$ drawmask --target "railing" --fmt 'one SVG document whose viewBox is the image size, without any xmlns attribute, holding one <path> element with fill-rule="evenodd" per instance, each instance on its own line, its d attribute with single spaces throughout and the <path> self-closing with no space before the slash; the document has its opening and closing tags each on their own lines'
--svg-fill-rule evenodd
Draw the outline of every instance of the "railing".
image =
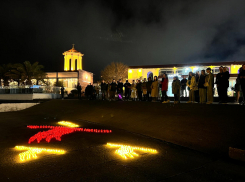
<svg viewBox="0 0 245 182">
<path fill-rule="evenodd" d="M 60 87 L 46 86 L 29 86 L 25 85 L 27 86 L 6 86 L 0 87 L 0 94 L 25 94 L 42 93 L 49 93 L 60 94 Z"/>
</svg>

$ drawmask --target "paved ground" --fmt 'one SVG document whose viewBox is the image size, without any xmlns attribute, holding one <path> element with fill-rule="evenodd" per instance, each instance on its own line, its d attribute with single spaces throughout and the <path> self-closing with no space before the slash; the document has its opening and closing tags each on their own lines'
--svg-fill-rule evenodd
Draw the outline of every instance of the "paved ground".
<svg viewBox="0 0 245 182">
<path fill-rule="evenodd" d="M 138 102 L 110 102 L 67 100 L 53 100 L 22 111 L 5 113 L 0 113 L 0 181 L 245 181 L 245 164 L 228 159 L 228 146 L 244 148 L 244 107 L 233 105 L 212 105 L 184 104 L 180 105 Z M 34 141 L 30 146 L 65 149 L 67 153 L 63 155 L 38 155 L 38 159 L 33 160 L 23 163 L 19 163 L 18 156 L 19 152 L 12 148 L 17 145 L 29 146 L 28 139 L 39 131 L 48 129 L 42 129 L 32 130 L 25 127 L 29 124 L 36 125 L 56 125 L 59 120 L 67 120 L 79 124 L 83 127 L 112 129 L 113 133 L 109 134 L 83 133 L 77 132 L 62 136 L 62 141 L 56 141 L 52 139 L 50 143 L 42 141 L 38 144 Z M 114 152 L 119 148 L 110 148 L 106 147 L 107 142 L 119 143 L 156 149 L 158 154 L 150 154 L 138 152 L 140 156 L 133 159 L 124 160 Z"/>
</svg>

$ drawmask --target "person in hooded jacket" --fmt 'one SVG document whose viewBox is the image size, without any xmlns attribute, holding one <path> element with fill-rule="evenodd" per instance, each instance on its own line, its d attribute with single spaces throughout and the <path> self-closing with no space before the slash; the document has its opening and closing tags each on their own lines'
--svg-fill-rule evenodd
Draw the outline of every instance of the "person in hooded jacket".
<svg viewBox="0 0 245 182">
<path fill-rule="evenodd" d="M 173 78 L 172 87 L 172 92 L 174 95 L 174 104 L 180 103 L 180 99 L 179 101 L 180 97 L 180 92 L 181 84 L 179 78 L 178 80 L 178 76 L 174 76 Z"/>
</svg>

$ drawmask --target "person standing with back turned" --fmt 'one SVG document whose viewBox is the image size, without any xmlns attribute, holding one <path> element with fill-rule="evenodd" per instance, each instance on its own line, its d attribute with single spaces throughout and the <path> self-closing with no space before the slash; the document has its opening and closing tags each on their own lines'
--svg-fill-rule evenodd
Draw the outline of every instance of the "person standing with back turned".
<svg viewBox="0 0 245 182">
<path fill-rule="evenodd" d="M 147 101 L 151 101 L 151 89 L 152 81 L 150 76 L 148 79 L 147 85 L 146 83 L 147 89 Z"/>
<path fill-rule="evenodd" d="M 181 88 L 180 79 L 179 81 L 178 76 L 174 76 L 173 78 L 172 87 L 172 92 L 174 95 L 174 104 L 176 104 L 180 103 L 180 99 L 179 101 L 180 97 L 180 86 Z"/>
<path fill-rule="evenodd" d="M 157 76 L 154 76 L 154 81 L 152 83 L 151 90 L 152 88 L 151 95 L 153 99 L 153 102 L 156 102 L 158 97 L 158 90 L 159 92 L 158 87 L 158 80 Z"/>
<path fill-rule="evenodd" d="M 240 68 L 240 73 L 238 74 L 238 78 L 240 81 L 242 91 L 243 95 L 243 103 L 242 101 L 241 105 L 245 105 L 245 62 L 242 66 L 241 70 Z"/>
<path fill-rule="evenodd" d="M 163 76 L 161 84 L 162 84 L 162 103 L 169 103 L 170 101 L 168 98 L 167 94 L 168 88 L 168 82 L 169 84 L 168 79 L 167 73 L 166 75 L 164 72 Z"/>
<path fill-rule="evenodd" d="M 201 70 L 201 74 L 199 79 L 198 86 L 199 90 L 200 104 L 202 104 L 206 103 L 206 93 L 207 95 L 205 84 L 206 75 L 205 74 L 205 70 Z"/>
<path fill-rule="evenodd" d="M 187 80 L 185 76 L 183 76 L 183 79 L 181 81 L 181 97 L 187 97 L 187 93 L 186 88 Z"/>
<path fill-rule="evenodd" d="M 213 102 L 213 95 L 214 81 L 214 77 L 212 73 L 211 72 L 211 68 L 207 68 L 206 71 L 208 74 L 206 77 L 205 84 L 205 85 L 207 88 L 207 103 L 205 104 L 212 104 Z"/>
<path fill-rule="evenodd" d="M 189 72 L 189 76 L 188 80 L 189 80 L 191 81 L 187 83 L 188 87 L 190 88 L 189 97 L 189 101 L 186 103 L 195 103 L 195 95 L 196 87 L 197 87 L 195 74 L 193 72 Z"/>
</svg>

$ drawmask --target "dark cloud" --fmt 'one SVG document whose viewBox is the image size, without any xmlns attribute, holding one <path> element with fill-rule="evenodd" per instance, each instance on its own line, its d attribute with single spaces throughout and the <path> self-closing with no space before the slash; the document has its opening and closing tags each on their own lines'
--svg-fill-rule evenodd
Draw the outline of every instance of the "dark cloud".
<svg viewBox="0 0 245 182">
<path fill-rule="evenodd" d="M 63 63 L 62 51 L 63 52 L 71 48 L 71 44 L 75 43 L 75 48 L 85 54 L 84 59 L 84 69 L 93 72 L 98 76 L 103 68 L 112 61 L 119 61 L 129 65 L 160 64 L 191 62 L 239 61 L 244 60 L 245 54 L 245 0 L 237 0 L 175 1 L 146 0 L 136 1 L 124 0 L 112 1 L 114 0 L 88 1 L 51 1 L 47 2 L 41 1 L 13 1 L 5 2 L 1 7 L 1 63 L 31 61 L 38 61 L 45 66 L 46 71 L 62 69 Z"/>
</svg>

